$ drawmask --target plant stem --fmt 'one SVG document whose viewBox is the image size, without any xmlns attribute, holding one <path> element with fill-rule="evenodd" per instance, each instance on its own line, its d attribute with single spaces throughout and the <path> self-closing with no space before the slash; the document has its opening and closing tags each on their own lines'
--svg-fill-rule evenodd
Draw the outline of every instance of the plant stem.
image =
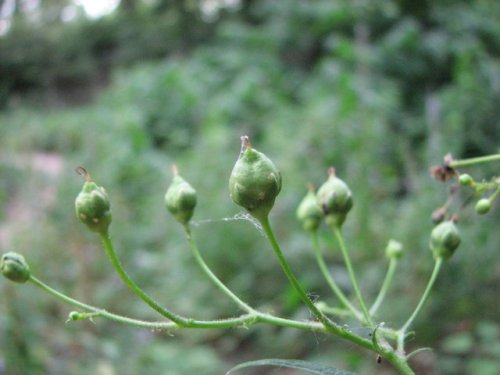
<svg viewBox="0 0 500 375">
<path fill-rule="evenodd" d="M 342 327 L 332 321 L 318 309 L 310 299 L 294 275 L 289 266 L 274 235 L 268 217 L 266 216 L 257 218 L 261 224 L 265 234 L 270 243 L 273 250 L 278 259 L 279 263 L 288 279 L 304 303 L 315 317 L 321 322 L 328 331 L 368 349 L 374 350 L 372 342 L 353 333 L 346 327 Z"/>
<path fill-rule="evenodd" d="M 195 258 L 197 262 L 202 269 L 212 282 L 224 293 L 231 299 L 243 310 L 251 314 L 257 313 L 258 312 L 249 305 L 243 301 L 237 296 L 222 282 L 216 276 L 207 265 L 202 257 L 200 253 L 197 245 L 192 235 L 190 226 L 187 223 L 184 227 L 187 236 L 187 240 L 189 244 Z"/>
<path fill-rule="evenodd" d="M 192 236 L 191 229 L 188 224 L 183 228 L 185 228 L 189 244 L 198 263 L 203 270 L 214 284 L 233 300 L 236 304 L 253 316 L 258 321 L 269 323 L 274 325 L 292 328 L 320 331 L 324 331 L 324 326 L 315 322 L 303 322 L 277 317 L 270 314 L 259 312 L 243 301 L 221 282 L 217 277 L 210 269 L 202 257 L 197 245 Z"/>
<path fill-rule="evenodd" d="M 388 269 L 380 290 L 374 302 L 369 311 L 370 315 L 374 316 L 384 299 L 387 291 L 392 281 L 398 262 L 397 258 L 391 258 Z"/>
<path fill-rule="evenodd" d="M 398 352 L 404 353 L 404 341 L 406 332 L 420 312 L 428 298 L 436 280 L 443 262 L 443 258 L 437 258 L 435 262 L 434 268 L 431 275 L 423 294 L 417 306 L 411 315 L 406 322 L 398 331 Z"/>
<path fill-rule="evenodd" d="M 354 272 L 347 249 L 344 242 L 339 226 L 332 225 L 332 229 L 341 249 L 344 259 L 351 281 L 354 290 L 362 311 L 364 317 L 369 326 L 373 327 L 373 322 L 367 308 L 365 304 L 357 282 L 357 279 Z"/>
<path fill-rule="evenodd" d="M 108 312 L 106 310 L 83 303 L 68 296 L 50 287 L 31 274 L 29 281 L 46 292 L 60 300 L 81 309 L 96 313 L 99 316 L 118 322 L 138 327 L 150 329 L 169 329 L 176 328 L 175 323 L 169 322 L 151 322 L 134 319 Z"/>
<path fill-rule="evenodd" d="M 491 195 L 490 196 L 488 199 L 491 205 L 493 203 L 496 197 L 500 192 L 500 187 L 498 187 L 495 192 Z"/>
<path fill-rule="evenodd" d="M 180 326 L 183 326 L 187 324 L 188 320 L 162 307 L 146 293 L 132 280 L 124 269 L 114 249 L 112 242 L 108 233 L 99 233 L 105 249 L 114 267 L 125 284 L 130 289 L 153 309 L 163 316 Z"/>
<path fill-rule="evenodd" d="M 349 309 L 352 313 L 358 320 L 362 319 L 361 313 L 353 306 L 336 283 L 329 271 L 322 255 L 318 239 L 317 230 L 311 233 L 312 243 L 318 265 L 322 273 L 328 284 L 337 297 L 344 306 Z"/>
<path fill-rule="evenodd" d="M 402 375 L 415 375 L 415 373 L 410 367 L 407 362 L 406 358 L 402 357 L 400 357 L 397 353 L 393 351 L 388 351 L 390 352 L 380 353 L 382 357 L 389 361 L 399 372 Z"/>
<path fill-rule="evenodd" d="M 201 328 L 205 329 L 212 328 L 229 328 L 243 326 L 249 326 L 261 322 L 269 323 L 274 325 L 311 331 L 326 332 L 324 326 L 315 322 L 303 322 L 284 319 L 261 313 L 257 314 L 246 314 L 238 317 L 214 320 L 207 321 L 191 319 L 187 321 L 186 325 L 182 327 L 173 322 L 159 322 L 139 320 L 112 313 L 105 310 L 76 300 L 52 288 L 31 274 L 29 281 L 47 293 L 64 302 L 79 308 L 96 314 L 95 316 L 106 318 L 121 323 L 133 326 L 147 329 L 168 330 L 187 328 Z"/>
<path fill-rule="evenodd" d="M 456 168 L 462 167 L 469 166 L 482 163 L 494 161 L 500 161 L 500 154 L 494 154 L 485 156 L 466 159 L 458 160 L 454 160 L 449 163 L 449 167 Z"/>
</svg>

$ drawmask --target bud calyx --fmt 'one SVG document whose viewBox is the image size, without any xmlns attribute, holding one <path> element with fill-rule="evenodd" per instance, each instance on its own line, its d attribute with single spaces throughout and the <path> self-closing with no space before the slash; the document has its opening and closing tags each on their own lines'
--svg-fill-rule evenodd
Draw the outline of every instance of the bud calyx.
<svg viewBox="0 0 500 375">
<path fill-rule="evenodd" d="M 336 176 L 334 168 L 330 168 L 328 180 L 320 187 L 317 193 L 317 201 L 323 212 L 326 216 L 326 220 L 329 225 L 333 225 L 339 227 L 342 225 L 345 220 L 348 213 L 353 205 L 352 193 L 347 184 Z"/>
<path fill-rule="evenodd" d="M 435 258 L 440 258 L 447 259 L 451 257 L 461 242 L 461 238 L 458 229 L 453 221 L 446 221 L 439 224 L 433 229 L 431 233 L 430 244 L 430 248 Z"/>
<path fill-rule="evenodd" d="M 311 187 L 308 192 L 299 205 L 296 212 L 297 219 L 302 223 L 304 229 L 308 231 L 313 231 L 317 230 L 324 215 L 316 200 L 316 195 Z"/>
<path fill-rule="evenodd" d="M 174 177 L 165 195 L 165 201 L 168 211 L 182 224 L 187 224 L 190 220 L 192 218 L 197 201 L 197 197 L 195 189 L 186 181 L 180 176 L 179 176 L 176 168 L 174 165 L 173 169 L 174 173 Z"/>
<path fill-rule="evenodd" d="M 272 161 L 264 154 L 252 148 L 247 136 L 242 136 L 242 151 L 239 158 L 233 168 L 229 181 L 229 189 L 232 200 L 238 205 L 246 209 L 250 214 L 258 219 L 262 219 L 266 218 L 273 206 L 276 196 L 280 193 L 282 181 L 280 172 Z"/>
<path fill-rule="evenodd" d="M 29 266 L 23 256 L 17 253 L 13 252 L 10 252 L 3 254 L 0 260 L 0 271 L 3 275 L 3 276 L 12 281 L 20 283 L 25 283 L 30 278 L 31 274 Z"/>
<path fill-rule="evenodd" d="M 109 198 L 105 189 L 94 183 L 87 172 L 81 166 L 77 170 L 78 173 L 84 176 L 86 180 L 82 188 L 75 201 L 75 206 L 76 214 L 80 221 L 87 225 L 90 230 L 104 234 L 107 233 L 110 224 L 112 220 Z"/>
</svg>

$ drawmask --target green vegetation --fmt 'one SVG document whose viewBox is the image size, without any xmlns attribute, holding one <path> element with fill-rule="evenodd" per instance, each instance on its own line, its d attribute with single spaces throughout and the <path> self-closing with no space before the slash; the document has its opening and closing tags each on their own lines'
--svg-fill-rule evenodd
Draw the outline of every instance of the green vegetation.
<svg viewBox="0 0 500 375">
<path fill-rule="evenodd" d="M 458 251 L 444 264 L 431 296 L 413 325 L 416 335 L 407 348 L 431 347 L 433 352 L 421 352 L 409 361 L 417 373 L 439 369 L 444 374 L 494 374 L 500 365 L 498 301 L 498 202 L 482 217 L 473 210 L 477 201 L 497 194 L 493 189 L 474 193 L 468 185 L 449 195 L 445 186 L 429 177 L 428 166 L 438 164 L 448 151 L 457 159 L 499 153 L 499 6 L 496 1 L 374 2 L 320 1 L 243 1 L 240 9 L 223 10 L 218 19 L 206 23 L 196 12 L 168 21 L 180 8 L 139 9 L 126 15 L 124 8 L 104 19 L 58 26 L 35 34 L 27 24 L 0 38 L 0 80 L 3 110 L 0 114 L 0 252 L 17 251 L 27 258 L 33 273 L 65 293 L 93 305 L 143 319 L 155 319 L 155 313 L 132 296 L 117 279 L 93 235 L 83 231 L 74 214 L 73 204 L 82 182 L 73 169 L 83 164 L 112 195 L 113 223 L 110 232 L 117 251 L 131 277 L 156 300 L 185 316 L 207 319 L 235 316 L 239 309 L 205 279 L 188 248 L 183 232 L 161 204 L 171 177 L 170 168 L 174 163 L 199 194 L 191 228 L 205 260 L 220 280 L 257 309 L 300 320 L 311 317 L 275 262 L 271 260 L 267 242 L 231 201 L 226 183 L 239 150 L 237 140 L 244 133 L 276 163 L 282 174 L 283 186 L 270 217 L 285 256 L 302 286 L 332 307 L 341 307 L 318 268 L 310 239 L 293 216 L 309 181 L 318 187 L 331 165 L 352 190 L 355 202 L 342 229 L 367 307 L 374 303 L 388 265 L 383 251 L 390 237 L 404 244 L 405 252 L 377 314 L 391 326 L 401 326 L 419 301 L 434 264 L 428 248 L 432 212 L 444 205 L 449 213 L 458 213 L 462 242 Z M 35 288 L 1 282 L 0 287 L 0 362 L 9 374 L 86 373 L 149 374 L 220 374 L 242 361 L 276 357 L 314 360 L 358 373 L 393 373 L 387 365 L 339 340 L 292 329 L 257 325 L 248 330 L 178 331 L 173 338 L 161 332 L 129 328 L 99 319 L 65 322 L 71 309 L 39 293 Z M 326 265 L 350 303 L 358 305 L 339 251 L 326 255 Z M 61 106 L 78 89 L 85 100 L 89 82 L 101 83 L 102 75 L 111 85 L 80 106 Z M 453 167 L 471 174 L 473 184 L 498 175 L 498 163 Z M 321 229 L 317 236 L 322 248 L 336 248 L 331 232 Z M 362 325 L 347 321 L 356 332 L 364 332 Z M 135 16 L 137 24 L 121 20 Z M 113 51 L 110 61 L 102 51 Z M 64 37 L 72 47 L 59 42 Z"/>
</svg>

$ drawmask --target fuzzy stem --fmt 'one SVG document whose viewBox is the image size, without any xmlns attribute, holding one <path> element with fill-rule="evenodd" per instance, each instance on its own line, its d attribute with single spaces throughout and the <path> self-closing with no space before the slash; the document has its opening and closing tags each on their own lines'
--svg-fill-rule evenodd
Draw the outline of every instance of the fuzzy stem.
<svg viewBox="0 0 500 375">
<path fill-rule="evenodd" d="M 357 281 L 350 259 L 349 255 L 342 236 L 339 226 L 332 225 L 333 231 L 339 245 L 341 249 L 344 259 L 353 287 L 355 293 L 362 311 L 364 318 L 369 325 L 373 327 L 373 322 L 366 306 L 359 287 Z"/>
<path fill-rule="evenodd" d="M 388 269 L 380 290 L 374 302 L 369 311 L 370 315 L 374 316 L 382 303 L 384 299 L 388 289 L 392 281 L 398 262 L 397 258 L 391 258 Z"/>
<path fill-rule="evenodd" d="M 322 255 L 318 240 L 317 230 L 311 233 L 311 237 L 316 258 L 319 267 L 325 279 L 332 290 L 343 305 L 350 310 L 355 317 L 359 320 L 363 319 L 362 318 L 361 313 L 353 306 L 336 283 L 329 271 Z"/>
<path fill-rule="evenodd" d="M 443 262 L 443 258 L 437 258 L 435 262 L 434 268 L 431 275 L 423 294 L 417 306 L 411 315 L 406 322 L 398 331 L 398 352 L 404 353 L 404 341 L 406 333 L 408 329 L 411 325 L 422 309 L 429 296 L 432 289 L 436 280 L 440 270 Z"/>
<path fill-rule="evenodd" d="M 103 317 L 117 322 L 148 329 L 171 329 L 176 328 L 175 323 L 169 322 L 151 322 L 134 319 L 108 312 L 106 310 L 90 305 L 84 303 L 74 299 L 50 287 L 31 274 L 29 281 L 41 289 L 60 300 L 81 309 L 89 311 L 97 314 L 96 316 Z"/>
<path fill-rule="evenodd" d="M 180 326 L 183 326 L 187 324 L 188 320 L 162 307 L 146 293 L 132 280 L 124 269 L 114 249 L 112 242 L 108 233 L 99 233 L 105 249 L 115 269 L 125 284 L 130 289 L 154 310 L 163 316 Z"/>
<path fill-rule="evenodd" d="M 221 281 L 217 277 L 211 270 L 205 262 L 200 253 L 197 245 L 192 235 L 191 229 L 188 223 L 184 227 L 187 236 L 187 240 L 195 258 L 197 262 L 202 269 L 209 278 L 216 286 L 239 306 L 243 310 L 251 314 L 258 313 L 252 307 L 243 301 L 237 296 Z"/>
<path fill-rule="evenodd" d="M 500 161 L 500 154 L 492 154 L 494 155 L 489 155 L 485 156 L 466 159 L 458 160 L 454 160 L 449 163 L 449 167 L 456 168 L 462 167 L 469 166 L 482 163 L 494 161 Z"/>
<path fill-rule="evenodd" d="M 312 313 L 324 326 L 328 331 L 368 349 L 374 350 L 372 342 L 357 335 L 352 332 L 346 327 L 342 327 L 332 321 L 318 309 L 315 305 L 309 298 L 304 290 L 294 275 L 283 254 L 274 234 L 267 216 L 257 218 L 261 224 L 265 234 L 270 243 L 273 250 L 286 276 L 304 303 Z"/>
</svg>

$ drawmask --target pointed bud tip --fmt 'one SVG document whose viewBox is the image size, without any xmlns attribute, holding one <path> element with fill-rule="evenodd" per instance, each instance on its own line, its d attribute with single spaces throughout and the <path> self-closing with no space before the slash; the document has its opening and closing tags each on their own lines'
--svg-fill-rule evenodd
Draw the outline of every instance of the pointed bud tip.
<svg viewBox="0 0 500 375">
<path fill-rule="evenodd" d="M 75 168 L 75 172 L 79 175 L 83 177 L 84 177 L 85 181 L 88 182 L 92 182 L 92 179 L 90 174 L 83 166 L 79 166 Z"/>
</svg>

